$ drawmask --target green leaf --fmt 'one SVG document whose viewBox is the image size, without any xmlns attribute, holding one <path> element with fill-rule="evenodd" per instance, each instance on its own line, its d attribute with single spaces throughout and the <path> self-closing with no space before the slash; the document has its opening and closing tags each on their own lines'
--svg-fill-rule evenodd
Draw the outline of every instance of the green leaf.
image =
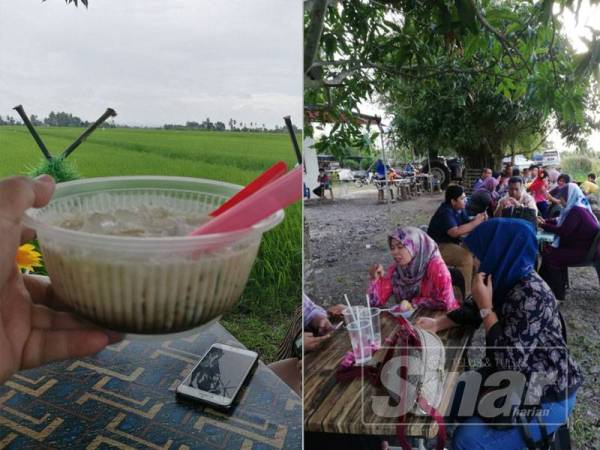
<svg viewBox="0 0 600 450">
<path fill-rule="evenodd" d="M 518 15 L 512 11 L 504 8 L 491 8 L 486 10 L 485 17 L 492 25 L 496 26 L 501 25 L 503 21 L 515 22 L 521 26 L 525 25 L 520 19 Z"/>
</svg>

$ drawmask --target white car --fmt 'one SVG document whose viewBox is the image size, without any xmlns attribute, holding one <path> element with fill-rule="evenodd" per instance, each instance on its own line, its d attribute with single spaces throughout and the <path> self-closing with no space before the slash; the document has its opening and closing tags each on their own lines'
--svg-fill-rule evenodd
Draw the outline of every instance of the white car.
<svg viewBox="0 0 600 450">
<path fill-rule="evenodd" d="M 545 167 L 559 167 L 560 165 L 560 156 L 558 151 L 556 150 L 546 150 L 548 151 L 544 151 L 543 156 L 542 165 Z"/>
<path fill-rule="evenodd" d="M 532 165 L 536 164 L 535 163 L 534 161 L 530 160 L 523 156 L 524 155 L 518 154 L 520 155 L 515 155 L 514 162 L 514 167 L 515 167 L 522 171 L 523 169 L 528 168 Z M 510 163 L 511 161 L 511 157 L 505 157 L 502 161 L 503 164 Z"/>
<path fill-rule="evenodd" d="M 343 169 L 339 169 L 336 171 L 338 175 L 339 181 L 343 182 L 344 181 L 354 181 L 355 179 L 353 172 L 351 169 L 341 168 Z"/>
</svg>

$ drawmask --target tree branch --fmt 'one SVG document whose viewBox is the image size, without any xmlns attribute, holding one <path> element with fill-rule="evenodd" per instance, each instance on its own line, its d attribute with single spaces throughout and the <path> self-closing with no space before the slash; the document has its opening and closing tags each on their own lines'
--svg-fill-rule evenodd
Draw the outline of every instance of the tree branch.
<svg viewBox="0 0 600 450">
<path fill-rule="evenodd" d="M 479 8 L 477 6 L 474 0 L 469 0 L 475 12 L 478 19 L 481 23 L 483 27 L 493 34 L 498 39 L 509 58 L 514 68 L 516 69 L 518 68 L 512 56 L 511 51 L 513 51 L 518 55 L 525 67 L 527 71 L 531 74 L 532 72 L 527 62 L 522 55 L 518 49 L 511 46 L 506 37 L 492 26 L 483 15 Z"/>
<path fill-rule="evenodd" d="M 314 0 L 310 15 L 310 23 L 306 33 L 304 49 L 304 70 L 307 75 L 312 68 L 313 63 L 317 57 L 320 41 L 324 26 L 325 17 L 328 5 L 328 0 Z"/>
</svg>

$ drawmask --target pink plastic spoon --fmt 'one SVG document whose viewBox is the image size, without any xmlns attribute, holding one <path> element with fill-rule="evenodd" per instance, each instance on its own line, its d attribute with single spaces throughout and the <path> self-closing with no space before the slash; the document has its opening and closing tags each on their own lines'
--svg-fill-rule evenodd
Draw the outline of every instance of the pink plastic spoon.
<svg viewBox="0 0 600 450">
<path fill-rule="evenodd" d="M 284 208 L 301 199 L 302 195 L 302 166 L 298 166 L 291 171 L 268 184 L 233 206 L 229 209 L 193 231 L 189 236 L 195 236 L 204 234 L 230 232 L 247 228 L 259 222 L 280 209 Z"/>
<path fill-rule="evenodd" d="M 279 161 L 272 166 L 260 175 L 250 183 L 215 210 L 208 215 L 216 217 L 223 213 L 241 201 L 259 190 L 264 186 L 284 175 L 287 171 L 287 166 L 284 161 Z"/>
</svg>

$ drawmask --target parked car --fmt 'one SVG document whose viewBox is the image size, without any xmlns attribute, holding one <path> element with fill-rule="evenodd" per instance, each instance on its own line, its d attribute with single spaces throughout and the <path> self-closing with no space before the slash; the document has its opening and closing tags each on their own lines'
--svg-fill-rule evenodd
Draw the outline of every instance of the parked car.
<svg viewBox="0 0 600 450">
<path fill-rule="evenodd" d="M 340 182 L 353 181 L 355 180 L 352 169 L 342 168 L 335 171 L 337 174 L 338 178 Z"/>
<path fill-rule="evenodd" d="M 528 168 L 532 165 L 537 164 L 532 160 L 530 160 L 521 154 L 517 155 L 515 155 L 513 166 L 517 168 L 522 171 L 523 169 Z M 512 162 L 511 161 L 511 157 L 506 157 L 502 159 L 502 163 L 504 164 Z"/>
<path fill-rule="evenodd" d="M 560 165 L 560 156 L 558 151 L 556 150 L 546 150 L 548 151 L 544 151 L 543 156 L 542 165 L 546 167 L 559 167 Z"/>
</svg>

